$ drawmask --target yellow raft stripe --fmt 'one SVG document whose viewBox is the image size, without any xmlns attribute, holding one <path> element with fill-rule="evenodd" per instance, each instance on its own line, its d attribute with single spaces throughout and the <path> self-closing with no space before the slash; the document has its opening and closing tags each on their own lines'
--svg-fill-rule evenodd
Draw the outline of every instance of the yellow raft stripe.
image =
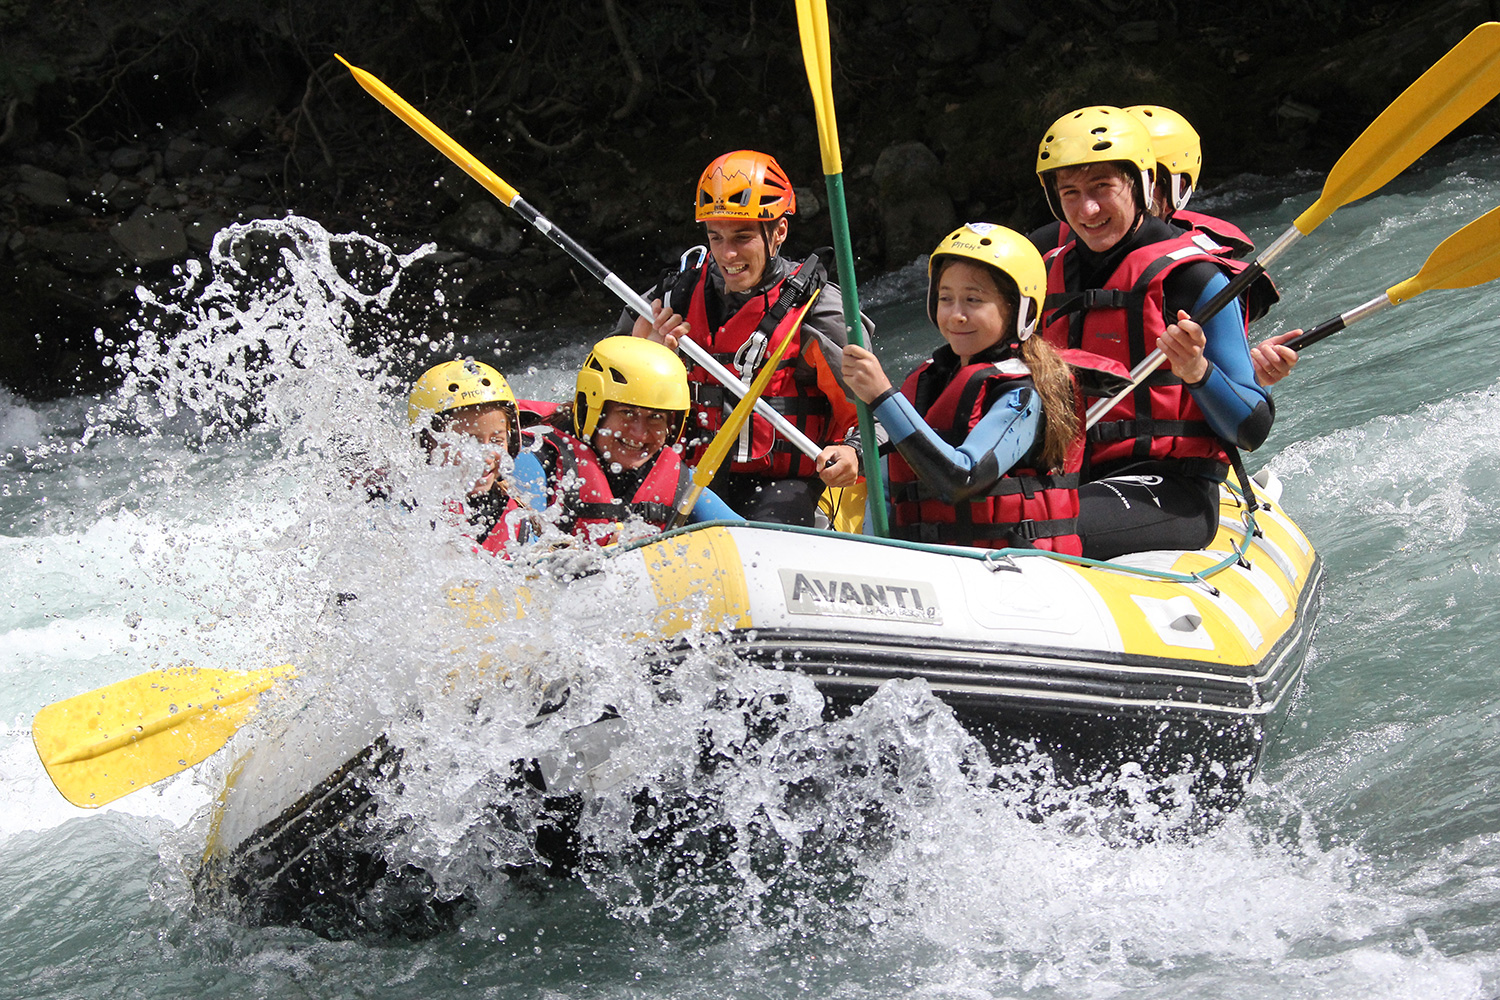
<svg viewBox="0 0 1500 1000">
<path fill-rule="evenodd" d="M 661 635 L 670 637 L 695 626 L 711 631 L 728 628 L 751 628 L 753 624 L 744 568 L 737 545 L 727 528 L 716 526 L 686 533 L 654 543 L 643 550 L 645 564 L 659 608 L 655 622 Z"/>
<path fill-rule="evenodd" d="M 1300 595 L 1316 557 L 1305 537 L 1276 509 L 1257 512 L 1257 522 L 1265 536 L 1253 539 L 1247 557 L 1256 575 L 1235 566 L 1218 572 L 1208 582 L 1223 595 L 1216 599 L 1204 588 L 1097 570 L 1078 570 L 1104 600 L 1119 629 L 1125 651 L 1131 654 L 1227 663 L 1258 663 L 1294 624 Z M 1167 642 L 1147 616 L 1137 598 L 1152 602 L 1187 597 L 1202 620 L 1200 626 L 1213 648 Z M 1226 554 L 1244 538 L 1244 508 L 1227 496 L 1221 504 L 1220 528 L 1208 552 L 1183 553 L 1171 564 L 1171 571 L 1185 574 L 1201 572 L 1222 561 L 1215 549 Z M 1281 592 L 1282 601 L 1271 602 L 1264 590 L 1268 583 Z M 1249 630 L 1236 623 L 1236 619 L 1253 623 Z"/>
</svg>

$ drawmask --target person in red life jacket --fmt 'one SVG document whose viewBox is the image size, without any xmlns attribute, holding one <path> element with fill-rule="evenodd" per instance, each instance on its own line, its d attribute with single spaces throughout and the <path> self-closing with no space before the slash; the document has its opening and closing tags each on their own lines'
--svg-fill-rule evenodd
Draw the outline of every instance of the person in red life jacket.
<svg viewBox="0 0 1500 1000">
<path fill-rule="evenodd" d="M 1155 184 L 1148 208 L 1153 215 L 1186 233 L 1197 233 L 1212 241 L 1211 252 L 1233 261 L 1249 260 L 1254 250 L 1253 240 L 1237 226 L 1219 218 L 1185 209 L 1201 174 L 1202 156 L 1200 136 L 1184 117 L 1171 109 L 1154 105 L 1138 105 L 1124 109 L 1146 127 L 1156 159 Z M 1242 304 L 1251 322 L 1264 316 L 1280 297 L 1270 277 L 1262 274 L 1244 295 Z M 1044 254 L 1061 247 L 1074 237 L 1066 221 L 1058 220 L 1031 233 L 1031 239 Z"/>
<path fill-rule="evenodd" d="M 823 449 L 815 460 L 804 455 L 758 415 L 751 418 L 715 483 L 724 499 L 751 519 L 811 526 L 824 485 L 857 470 L 858 454 L 842 442 L 857 422 L 856 410 L 840 382 L 841 351 L 847 344 L 841 295 L 815 258 L 797 264 L 780 255 L 797 201 L 789 179 L 773 156 L 740 149 L 716 158 L 703 173 L 697 186 L 695 218 L 706 225 L 708 253 L 696 266 L 664 276 L 652 291 L 657 311 L 654 322 L 626 317 L 616 329 L 676 347 L 680 336 L 689 336 L 748 384 L 774 341 L 788 334 L 799 309 L 817 289 L 823 288 L 762 398 Z M 732 408 L 737 398 L 696 364 L 688 371 L 694 400 L 687 455 L 692 465 Z"/>
<path fill-rule="evenodd" d="M 686 370 L 674 351 L 651 340 L 615 335 L 597 343 L 578 373 L 574 401 L 553 409 L 538 442 L 538 457 L 547 479 L 548 514 L 562 531 L 601 546 L 621 539 L 621 529 L 643 524 L 661 531 L 671 519 L 676 506 L 691 486 L 691 472 L 678 451 L 691 404 Z M 704 490 L 691 513 L 690 523 L 739 517 L 711 490 Z"/>
<path fill-rule="evenodd" d="M 1202 156 L 1200 137 L 1190 123 L 1179 113 L 1157 105 L 1138 105 L 1123 109 L 1146 127 L 1156 159 L 1155 183 L 1149 208 L 1152 214 L 1186 232 L 1200 231 L 1224 248 L 1224 254 L 1233 258 L 1246 258 L 1253 254 L 1254 242 L 1238 227 L 1219 218 L 1185 209 L 1201 176 Z M 1030 238 L 1043 254 L 1062 246 L 1072 239 L 1073 232 L 1065 220 L 1055 220 L 1032 233 Z"/>
<path fill-rule="evenodd" d="M 1184 231 L 1204 233 L 1227 250 L 1231 258 L 1249 260 L 1255 249 L 1253 242 L 1241 229 L 1221 219 L 1185 208 L 1199 180 L 1202 160 L 1201 143 L 1198 133 L 1182 115 L 1163 106 L 1139 105 L 1125 108 L 1145 126 L 1150 137 L 1157 164 L 1153 214 Z M 1250 350 L 1258 384 L 1269 387 L 1287 376 L 1298 360 L 1297 352 L 1282 345 L 1303 331 L 1295 330 L 1269 338 Z M 1262 275 L 1252 287 L 1248 306 L 1252 320 L 1264 314 L 1279 298 L 1268 276 Z"/>
<path fill-rule="evenodd" d="M 467 439 L 478 442 L 483 471 L 461 500 L 448 501 L 449 511 L 473 528 L 475 539 L 485 551 L 500 553 L 517 534 L 531 534 L 523 508 L 533 506 L 542 494 L 542 470 L 534 456 L 522 453 L 516 399 L 504 377 L 492 366 L 469 359 L 444 362 L 427 370 L 414 384 L 408 400 L 408 418 L 430 463 L 446 465 L 461 461 L 463 452 L 473 447 Z"/>
<path fill-rule="evenodd" d="M 1197 549 L 1210 542 L 1217 528 L 1219 487 L 1232 461 L 1227 448 L 1255 449 L 1267 438 L 1275 416 L 1271 396 L 1256 380 L 1239 301 L 1233 301 L 1203 326 L 1189 318 L 1226 285 L 1231 267 L 1201 236 L 1184 234 L 1148 212 L 1157 159 L 1141 121 L 1118 107 L 1096 106 L 1066 114 L 1049 128 L 1038 148 L 1037 172 L 1053 214 L 1069 225 L 1077 237 L 1049 255 L 1042 333 L 1053 347 L 1083 349 L 1132 367 L 1158 348 L 1169 362 L 1088 431 L 1079 525 L 1087 557 L 1103 558 L 1150 549 Z"/>
<path fill-rule="evenodd" d="M 1047 273 L 1040 255 L 1025 236 L 1001 226 L 973 222 L 949 234 L 929 257 L 928 313 L 946 342 L 895 390 L 873 353 L 851 345 L 844 352 L 843 375 L 850 388 L 871 407 L 895 450 L 888 461 L 894 538 L 982 547 L 1035 547 L 1076 556 L 1083 550 L 1077 524 L 1083 405 L 1071 363 L 1125 377 L 1122 367 L 1080 352 L 1055 350 L 1036 335 Z"/>
</svg>

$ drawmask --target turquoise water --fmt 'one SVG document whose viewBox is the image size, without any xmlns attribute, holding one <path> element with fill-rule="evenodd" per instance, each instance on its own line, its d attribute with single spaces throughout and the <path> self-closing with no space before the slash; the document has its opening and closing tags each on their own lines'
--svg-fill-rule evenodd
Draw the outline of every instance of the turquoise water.
<svg viewBox="0 0 1500 1000">
<path fill-rule="evenodd" d="M 1329 579 L 1301 690 L 1244 807 L 1205 836 L 1122 846 L 1103 820 L 1031 823 L 977 774 L 973 746 L 920 685 L 893 685 L 855 719 L 819 727 L 806 685 L 705 662 L 705 677 L 756 696 L 780 694 L 807 726 L 798 740 L 745 760 L 719 791 L 761 834 L 754 846 L 718 867 L 639 857 L 568 883 L 504 877 L 493 863 L 514 847 L 480 840 L 472 804 L 482 765 L 551 738 L 518 725 L 476 734 L 439 683 L 469 642 L 439 596 L 457 578 L 507 582 L 431 521 L 368 505 L 341 484 L 360 469 L 381 468 L 415 495 L 442 496 L 438 474 L 413 462 L 401 423 L 398 379 L 344 346 L 352 312 L 379 308 L 404 262 L 378 247 L 337 243 L 310 226 L 268 226 L 271 265 L 241 276 L 225 266 L 182 276 L 182 293 L 141 304 L 148 350 L 129 354 L 133 380 L 111 397 L 32 404 L 0 396 L 0 962 L 0 997 L 859 997 L 1298 997 L 1487 998 L 1500 994 L 1500 521 L 1500 359 L 1495 288 L 1431 292 L 1315 346 L 1277 394 L 1278 425 L 1251 465 L 1270 464 L 1286 482 L 1283 505 L 1322 550 Z M 206 815 L 242 742 L 194 770 L 94 812 L 69 806 L 52 788 L 30 745 L 30 719 L 43 704 L 159 666 L 187 663 L 250 669 L 289 659 L 305 670 L 296 692 L 338 717 L 360 698 L 390 711 L 419 702 L 426 773 L 405 802 L 413 824 L 392 850 L 428 865 L 478 901 L 458 930 L 426 941 L 328 941 L 294 928 L 248 928 L 193 906 L 188 881 L 208 836 Z M 1275 266 L 1285 299 L 1257 335 L 1325 320 L 1415 273 L 1440 239 L 1500 202 L 1500 150 L 1469 145 L 1432 159 L 1367 201 L 1341 210 Z M 694 702 L 652 707 L 630 657 L 562 614 L 513 636 L 537 674 L 589 677 L 584 703 L 637 703 L 644 761 L 667 775 L 700 725 L 728 726 L 729 716 Z M 1241 221 L 1264 243 L 1312 200 L 1322 178 L 1241 179 L 1232 193 L 1198 207 Z M 888 366 L 900 371 L 932 347 L 911 269 L 872 288 Z M 520 394 L 558 398 L 595 331 L 562 331 L 551 346 L 501 354 Z M 902 781 L 883 781 L 860 755 L 900 751 Z M 358 613 L 331 613 L 330 597 L 345 588 L 360 593 Z M 832 790 L 809 805 L 787 793 L 810 780 Z M 281 706 L 236 739 L 271 732 Z M 442 357 L 451 345 L 414 344 L 417 356 Z"/>
</svg>

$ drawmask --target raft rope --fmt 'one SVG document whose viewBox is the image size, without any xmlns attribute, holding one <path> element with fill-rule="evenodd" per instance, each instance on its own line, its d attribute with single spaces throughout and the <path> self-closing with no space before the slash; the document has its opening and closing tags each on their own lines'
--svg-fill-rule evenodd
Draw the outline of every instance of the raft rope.
<svg viewBox="0 0 1500 1000">
<path fill-rule="evenodd" d="M 884 546 L 938 553 L 958 558 L 972 559 L 985 563 L 992 572 L 999 572 L 1016 558 L 1045 558 L 1061 562 L 1178 583 L 1203 585 L 1214 597 L 1220 593 L 1208 579 L 1234 565 L 1248 566 L 1248 555 L 1254 538 L 1262 534 L 1255 518 L 1255 511 L 1261 504 L 1246 505 L 1243 491 L 1230 482 L 1225 482 L 1233 498 L 1243 512 L 1244 533 L 1239 542 L 1231 542 L 1232 554 L 1206 569 L 1189 573 L 1153 569 L 1030 548 L 975 549 L 861 535 L 863 541 Z M 742 527 L 746 522 L 733 520 L 717 520 L 685 527 L 621 545 L 617 551 L 628 551 L 672 535 L 711 526 Z M 826 529 L 758 522 L 752 522 L 758 527 L 794 533 L 827 535 Z"/>
</svg>

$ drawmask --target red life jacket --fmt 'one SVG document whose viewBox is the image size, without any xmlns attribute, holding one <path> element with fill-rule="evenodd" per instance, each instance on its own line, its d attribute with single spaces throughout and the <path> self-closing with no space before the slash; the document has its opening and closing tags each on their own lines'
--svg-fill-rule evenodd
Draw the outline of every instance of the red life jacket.
<svg viewBox="0 0 1500 1000">
<path fill-rule="evenodd" d="M 1081 436 L 1069 445 L 1062 470 L 1051 474 L 1032 468 L 1012 467 L 980 498 L 957 504 L 944 502 L 925 486 L 897 450 L 889 456 L 890 493 L 894 507 L 893 536 L 924 542 L 991 548 L 1032 547 L 1078 556 L 1083 550 L 1077 531 L 1079 504 L 1077 491 L 1084 449 Z M 1005 361 L 972 363 L 959 369 L 945 385 L 937 386 L 929 373 L 933 361 L 927 361 L 907 377 L 901 390 L 931 428 L 950 445 L 959 446 L 998 398 L 1020 380 L 1030 381 L 1030 372 L 1018 358 Z M 1103 364 L 1119 375 L 1118 367 L 1079 351 L 1063 351 L 1065 360 L 1092 368 Z M 1081 425 L 1084 411 L 1082 397 L 1075 386 L 1074 399 Z"/>
<path fill-rule="evenodd" d="M 1255 248 L 1253 241 L 1237 226 L 1215 217 L 1185 210 L 1178 210 L 1166 221 L 1177 228 L 1187 230 L 1187 235 L 1201 234 L 1213 243 L 1212 247 L 1201 244 L 1205 250 L 1223 259 L 1230 269 L 1231 276 L 1245 269 Z M 1265 316 L 1279 300 L 1280 295 L 1269 275 L 1263 273 L 1256 278 L 1249 288 L 1240 298 L 1247 325 Z M 1066 222 L 1059 222 L 1057 250 L 1072 242 L 1073 234 Z"/>
<path fill-rule="evenodd" d="M 690 281 L 692 290 L 685 316 L 693 336 L 719 363 L 739 374 L 735 357 L 758 331 L 767 338 L 762 358 L 768 356 L 790 332 L 797 310 L 816 289 L 826 284 L 826 275 L 819 266 L 804 274 L 805 264 L 766 291 L 756 295 L 716 329 L 709 323 L 706 294 L 709 274 L 707 263 L 696 271 L 680 274 L 677 286 Z M 817 382 L 817 373 L 802 356 L 806 340 L 799 329 L 761 397 L 814 443 L 828 444 L 833 409 Z M 776 434 L 769 422 L 753 414 L 741 430 L 738 444 L 730 454 L 726 472 L 758 474 L 775 478 L 816 476 L 817 472 L 811 459 Z M 704 367 L 693 365 L 687 371 L 694 404 L 688 435 L 693 446 L 687 461 L 694 465 L 737 401 Z M 747 384 L 754 373 L 741 374 Z"/>
<path fill-rule="evenodd" d="M 691 471 L 671 446 L 662 449 L 633 497 L 626 501 L 615 497 L 604 470 L 593 450 L 577 438 L 559 430 L 550 430 L 542 437 L 543 445 L 556 453 L 555 475 L 549 476 L 549 506 L 560 504 L 563 514 L 559 527 L 586 541 L 601 545 L 614 541 L 619 525 L 633 515 L 663 530 L 674 515 L 676 501 L 691 487 Z"/>
<path fill-rule="evenodd" d="M 1078 290 L 1073 243 L 1049 255 L 1047 295 L 1042 318 L 1045 340 L 1057 349 L 1076 348 L 1108 358 L 1132 368 L 1149 354 L 1166 327 L 1163 281 L 1177 268 L 1206 260 L 1229 272 L 1233 266 L 1206 248 L 1204 237 L 1185 236 L 1138 248 L 1125 256 L 1101 289 Z M 1192 461 L 1201 474 L 1222 478 L 1228 469 L 1229 456 L 1180 378 L 1160 368 L 1088 431 L 1087 476 L 1096 479 L 1108 474 L 1111 467 L 1147 460 L 1175 459 Z"/>
<path fill-rule="evenodd" d="M 508 545 L 513 538 L 511 513 L 521 508 L 518 500 L 508 497 L 500 517 L 488 528 L 478 533 L 478 547 L 475 551 L 483 550 L 492 554 L 503 556 Z M 473 512 L 467 502 L 459 500 L 448 500 L 443 505 L 444 513 L 448 515 L 452 523 L 467 528 L 476 526 L 470 521 Z"/>
</svg>

